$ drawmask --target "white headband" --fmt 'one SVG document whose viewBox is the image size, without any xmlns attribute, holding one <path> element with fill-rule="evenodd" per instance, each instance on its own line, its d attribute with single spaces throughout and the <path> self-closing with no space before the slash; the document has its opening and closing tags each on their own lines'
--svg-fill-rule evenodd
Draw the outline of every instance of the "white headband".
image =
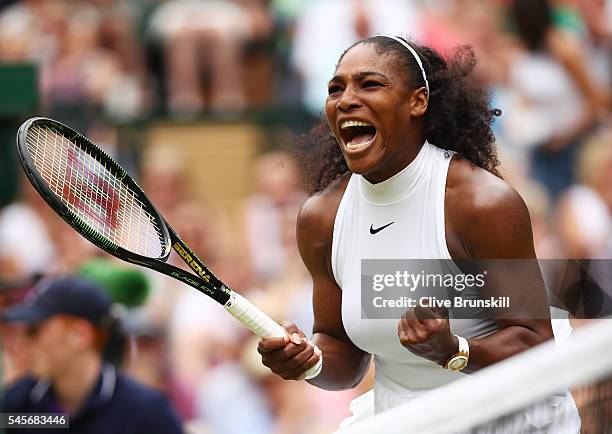
<svg viewBox="0 0 612 434">
<path fill-rule="evenodd" d="M 400 38 L 395 36 L 380 34 L 382 35 L 375 35 L 378 37 L 384 37 L 392 39 L 396 41 L 402 45 L 409 50 L 415 59 L 421 71 L 422 75 L 428 95 L 429 97 L 429 86 L 426 74 L 420 58 L 417 53 L 412 46 L 410 46 L 407 42 Z"/>
</svg>

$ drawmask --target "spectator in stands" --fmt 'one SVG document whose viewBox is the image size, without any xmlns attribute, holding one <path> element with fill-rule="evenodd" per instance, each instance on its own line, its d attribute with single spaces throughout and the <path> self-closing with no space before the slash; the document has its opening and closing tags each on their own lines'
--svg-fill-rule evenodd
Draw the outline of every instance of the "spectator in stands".
<svg viewBox="0 0 612 434">
<path fill-rule="evenodd" d="M 562 257 L 575 259 L 594 258 L 599 257 L 609 247 L 612 236 L 612 220 L 605 204 L 595 191 L 587 187 L 579 185 L 572 185 L 560 198 L 558 210 L 558 228 L 564 250 Z"/>
<path fill-rule="evenodd" d="M 512 116 L 514 112 L 530 113 L 520 128 L 523 135 L 519 140 L 522 147 L 533 147 L 531 166 L 533 176 L 546 187 L 554 199 L 573 182 L 576 151 L 583 136 L 595 126 L 603 109 L 601 97 L 604 93 L 590 80 L 585 65 L 585 58 L 575 38 L 554 25 L 552 6 L 548 0 L 513 0 L 510 14 L 516 26 L 522 50 L 510 64 L 509 85 L 520 98 L 520 107 L 510 107 L 506 114 Z"/>
<path fill-rule="evenodd" d="M 29 350 L 26 329 L 23 325 L 16 325 L 0 324 L 0 362 L 3 368 L 2 376 L 0 376 L 0 389 L 5 385 L 9 385 L 27 376 L 31 365 L 31 353 Z"/>
<path fill-rule="evenodd" d="M 4 324 L 0 322 L 0 366 L 2 366 L 2 371 L 0 374 L 0 392 L 2 387 L 28 375 L 31 362 L 25 326 L 18 324 Z M 14 276 L 10 273 L 6 273 L 0 263 L 0 312 L 4 311 L 21 300 L 25 291 L 23 287 L 28 286 L 29 282 L 14 280 Z"/>
<path fill-rule="evenodd" d="M 25 279 L 32 275 L 45 272 L 57 253 L 56 247 L 53 242 L 50 224 L 53 211 L 49 209 L 45 202 L 31 186 L 24 176 L 20 177 L 20 200 L 14 202 L 0 210 L 0 264 L 2 273 L 14 279 Z M 31 252 L 26 259 L 20 254 L 20 245 L 29 245 Z"/>
<path fill-rule="evenodd" d="M 0 272 L 5 272 L 15 279 L 29 279 L 34 276 L 45 274 L 63 274 L 72 272 L 98 252 L 97 248 L 82 237 L 55 214 L 22 174 L 20 181 L 20 200 L 14 202 L 0 210 Z M 22 245 L 28 245 L 30 250 L 26 258 L 22 253 Z"/>
<path fill-rule="evenodd" d="M 107 343 L 116 329 L 118 319 L 114 316 L 110 300 L 101 288 L 87 280 L 66 277 L 52 280 L 40 287 L 37 296 L 30 302 L 13 307 L 4 313 L 2 317 L 5 322 L 13 322 L 27 324 L 31 351 L 31 375 L 13 384 L 6 393 L 1 411 L 15 413 L 70 413 L 70 429 L 66 432 L 94 434 L 120 433 L 151 433 L 170 434 L 182 432 L 180 422 L 163 396 L 136 383 L 119 372 L 113 365 L 104 363 L 103 354 Z M 45 433 L 45 429 L 21 430 L 21 432 Z"/>
<path fill-rule="evenodd" d="M 151 33 L 161 41 L 165 55 L 166 78 L 169 110 L 171 114 L 178 116 L 194 116 L 206 108 L 214 112 L 233 112 L 243 110 L 247 104 L 244 86 L 244 78 L 243 47 L 249 41 L 262 38 L 268 35 L 271 29 L 271 21 L 264 2 L 260 0 L 173 0 L 165 3 L 155 12 L 151 22 Z M 204 76 L 208 78 L 209 85 L 205 86 Z"/>
<path fill-rule="evenodd" d="M 608 99 L 607 103 L 609 108 L 612 109 L 612 99 L 610 98 L 612 90 L 612 1 L 600 0 L 577 0 L 576 4 L 579 9 L 582 19 L 586 28 L 585 43 L 585 49 L 589 66 L 588 72 L 592 74 L 592 78 L 599 86 L 607 91 L 607 95 L 603 97 Z"/>
<path fill-rule="evenodd" d="M 346 47 L 355 41 L 372 35 L 382 33 L 407 35 L 418 38 L 417 17 L 418 12 L 412 3 L 400 0 L 387 0 L 383 2 L 375 0 L 314 0 L 308 2 L 303 14 L 298 18 L 293 46 L 293 55 L 292 62 L 303 81 L 303 103 L 313 113 L 319 113 L 326 97 L 326 85 L 333 72 L 337 59 Z"/>
<path fill-rule="evenodd" d="M 580 182 L 596 191 L 607 206 L 609 214 L 612 219 L 612 148 L 610 145 L 612 142 L 612 124 L 601 130 L 586 141 L 583 151 L 580 156 L 579 161 L 578 170 Z M 610 248 L 612 249 L 612 239 Z"/>
<path fill-rule="evenodd" d="M 100 109 L 112 118 L 123 120 L 132 118 L 142 113 L 145 107 L 143 57 L 142 50 L 137 47 L 131 22 L 116 7 L 112 15 L 105 9 L 87 2 L 68 2 L 53 0 L 39 1 L 30 0 L 17 3 L 4 9 L 0 15 L 0 60 L 11 62 L 35 62 L 39 67 L 40 87 L 42 104 L 52 116 L 69 121 L 71 125 L 81 131 L 87 127 L 86 113 L 82 110 L 84 106 Z"/>
<path fill-rule="evenodd" d="M 275 279 L 285 270 L 287 261 L 287 243 L 292 249 L 295 245 L 295 240 L 284 241 L 282 231 L 287 219 L 290 223 L 292 236 L 293 235 L 297 216 L 300 206 L 305 199 L 305 193 L 300 187 L 300 173 L 295 161 L 287 152 L 271 152 L 261 156 L 254 162 L 254 174 L 256 191 L 246 200 L 245 213 L 245 226 L 250 258 L 257 276 L 264 280 Z"/>
</svg>

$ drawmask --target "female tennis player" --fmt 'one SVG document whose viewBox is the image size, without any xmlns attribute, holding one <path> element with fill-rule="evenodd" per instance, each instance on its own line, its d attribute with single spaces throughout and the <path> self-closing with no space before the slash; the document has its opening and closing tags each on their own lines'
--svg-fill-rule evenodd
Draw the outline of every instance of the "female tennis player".
<svg viewBox="0 0 612 434">
<path fill-rule="evenodd" d="M 460 48 L 448 62 L 432 50 L 393 36 L 376 36 L 355 43 L 342 54 L 330 84 L 325 109 L 327 124 L 310 134 L 314 195 L 302 206 L 297 228 L 299 250 L 314 282 L 314 341 L 323 354 L 323 370 L 309 383 L 328 390 L 351 389 L 361 381 L 374 354 L 376 373 L 374 399 L 376 413 L 411 399 L 423 391 L 444 385 L 543 342 L 553 337 L 545 291 L 518 285 L 498 285 L 498 295 L 528 297 L 535 310 L 543 314 L 526 319 L 490 318 L 484 310 L 469 319 L 449 319 L 445 309 L 422 307 L 407 310 L 400 319 L 362 319 L 361 260 L 367 258 L 394 259 L 446 259 L 450 262 L 473 259 L 535 258 L 529 213 L 519 194 L 499 177 L 491 123 L 498 112 L 489 106 L 487 94 L 471 76 L 476 60 L 470 47 Z M 258 347 L 265 365 L 282 378 L 298 380 L 320 357 L 293 323 L 283 323 L 291 339 L 263 338 Z M 499 282 L 512 282 L 517 276 L 500 271 Z M 568 396 L 568 408 L 574 405 Z"/>
</svg>

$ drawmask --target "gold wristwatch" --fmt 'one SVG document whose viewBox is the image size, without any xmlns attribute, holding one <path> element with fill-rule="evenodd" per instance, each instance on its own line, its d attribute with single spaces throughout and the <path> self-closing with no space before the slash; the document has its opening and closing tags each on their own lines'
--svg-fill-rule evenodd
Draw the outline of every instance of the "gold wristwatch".
<svg viewBox="0 0 612 434">
<path fill-rule="evenodd" d="M 455 334 L 459 342 L 459 348 L 457 352 L 451 356 L 445 364 L 443 368 L 453 371 L 460 371 L 466 367 L 468 363 L 469 357 L 469 348 L 468 341 L 464 338 Z"/>
</svg>

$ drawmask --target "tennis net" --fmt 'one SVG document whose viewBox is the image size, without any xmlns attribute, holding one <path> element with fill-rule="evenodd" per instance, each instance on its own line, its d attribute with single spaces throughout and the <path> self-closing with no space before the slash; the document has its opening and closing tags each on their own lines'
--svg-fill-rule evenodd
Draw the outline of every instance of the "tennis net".
<svg viewBox="0 0 612 434">
<path fill-rule="evenodd" d="M 440 388 L 431 391 L 416 399 L 344 429 L 341 434 L 403 434 L 407 433 L 430 434 L 436 433 L 505 434 L 547 433 L 554 434 L 576 433 L 589 434 L 612 433 L 612 319 L 602 319 L 574 330 L 571 340 L 560 347 L 551 341 Z"/>
</svg>

